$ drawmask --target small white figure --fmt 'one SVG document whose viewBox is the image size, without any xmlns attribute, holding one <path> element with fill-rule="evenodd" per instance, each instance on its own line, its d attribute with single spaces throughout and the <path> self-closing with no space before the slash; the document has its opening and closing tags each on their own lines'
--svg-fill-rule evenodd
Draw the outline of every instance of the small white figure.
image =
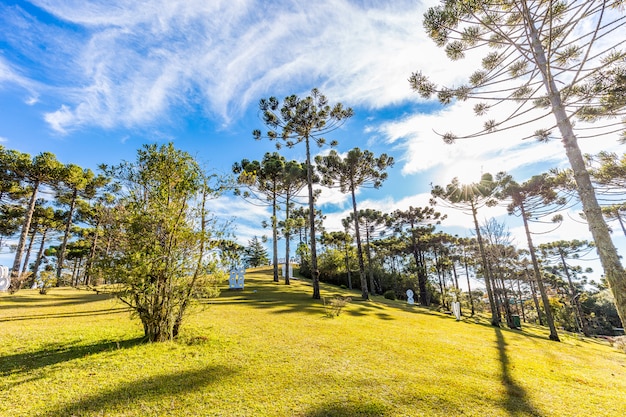
<svg viewBox="0 0 626 417">
<path fill-rule="evenodd" d="M 413 305 L 414 303 L 414 292 L 410 289 L 409 288 L 406 292 L 407 298 L 407 302 L 409 305 Z"/>
<path fill-rule="evenodd" d="M 452 309 L 457 321 L 460 321 L 461 315 L 461 311 L 460 302 L 456 301 L 455 300 L 452 304 Z"/>
<path fill-rule="evenodd" d="M 232 289 L 243 289 L 244 287 L 244 274 L 245 270 L 241 269 L 242 270 L 232 270 L 230 271 L 229 282 L 229 288 Z"/>
</svg>

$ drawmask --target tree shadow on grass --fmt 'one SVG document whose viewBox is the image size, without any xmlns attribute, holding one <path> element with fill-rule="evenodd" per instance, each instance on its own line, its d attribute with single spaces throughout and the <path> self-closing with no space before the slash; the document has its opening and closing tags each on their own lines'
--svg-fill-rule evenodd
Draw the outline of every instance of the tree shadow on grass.
<svg viewBox="0 0 626 417">
<path fill-rule="evenodd" d="M 226 290 L 221 292 L 220 296 L 202 302 L 211 305 L 238 305 L 247 304 L 262 309 L 270 310 L 275 314 L 303 313 L 311 315 L 325 315 L 324 300 L 313 300 L 311 295 L 300 291 L 295 291 L 281 283 L 265 283 L 255 285 L 254 279 L 244 290 Z M 382 311 L 384 307 L 375 304 L 370 300 L 362 300 L 358 298 L 352 297 L 352 301 L 342 310 L 342 314 L 357 316 L 364 316 L 370 314 L 375 314 L 382 319 L 393 320 L 392 316 Z M 345 297 L 345 293 L 331 291 L 326 287 L 322 298 L 328 300 L 336 296 Z"/>
<path fill-rule="evenodd" d="M 50 345 L 38 351 L 21 353 L 0 357 L 0 376 L 6 376 L 17 373 L 26 373 L 60 363 L 107 351 L 129 348 L 139 344 L 143 342 L 144 338 L 133 338 L 133 339 L 118 341 L 103 341 L 98 343 L 87 345 Z"/>
<path fill-rule="evenodd" d="M 510 368 L 510 362 L 506 347 L 507 345 L 500 328 L 495 327 L 497 341 L 497 345 L 501 367 L 501 379 L 506 391 L 506 397 L 503 406 L 511 416 L 528 416 L 541 417 L 542 413 L 533 406 L 528 399 L 525 389 L 521 386 L 512 378 Z"/>
<path fill-rule="evenodd" d="M 352 402 L 347 403 L 331 402 L 332 403 L 323 404 L 312 409 L 304 414 L 305 417 L 382 417 L 390 415 L 390 411 L 384 406 L 380 404 L 372 402 L 356 403 Z"/>
<path fill-rule="evenodd" d="M 69 296 L 63 293 L 50 293 L 46 295 L 32 294 L 15 294 L 3 298 L 3 305 L 0 305 L 0 310 L 5 309 L 13 309 L 17 307 L 21 304 L 25 307 L 33 308 L 37 307 L 41 308 L 50 307 L 56 308 L 64 306 L 72 306 L 113 299 L 115 296 L 111 294 L 105 293 L 86 292 L 83 294 Z"/>
<path fill-rule="evenodd" d="M 173 374 L 158 375 L 146 377 L 122 384 L 110 389 L 99 392 L 65 404 L 60 405 L 49 411 L 39 414 L 40 417 L 76 416 L 97 413 L 101 415 L 116 414 L 123 410 L 130 408 L 138 409 L 143 404 L 158 401 L 168 397 L 201 390 L 208 385 L 216 383 L 233 374 L 233 370 L 224 366 L 209 366 L 201 369 L 184 371 Z M 163 406 L 159 406 L 158 415 L 168 415 L 168 411 L 173 413 L 181 410 L 164 410 Z"/>
<path fill-rule="evenodd" d="M 14 316 L 0 319 L 0 322 L 20 321 L 29 320 L 51 319 L 58 318 L 67 318 L 82 317 L 113 314 L 123 312 L 129 312 L 132 310 L 127 307 L 120 307 L 118 308 L 112 308 L 96 310 L 77 311 L 62 313 L 38 314 L 18 316 Z"/>
</svg>

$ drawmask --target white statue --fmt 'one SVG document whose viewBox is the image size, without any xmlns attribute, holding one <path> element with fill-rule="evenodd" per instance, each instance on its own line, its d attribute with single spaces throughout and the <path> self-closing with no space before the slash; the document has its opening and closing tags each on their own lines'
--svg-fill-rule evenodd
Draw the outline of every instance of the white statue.
<svg viewBox="0 0 626 417">
<path fill-rule="evenodd" d="M 241 270 L 232 270 L 230 271 L 229 282 L 229 288 L 232 289 L 243 289 L 244 287 L 244 276 L 245 270 L 243 269 L 239 269 Z"/>
<path fill-rule="evenodd" d="M 414 292 L 410 289 L 409 288 L 406 292 L 407 298 L 407 302 L 409 305 L 413 305 L 414 303 Z"/>
</svg>

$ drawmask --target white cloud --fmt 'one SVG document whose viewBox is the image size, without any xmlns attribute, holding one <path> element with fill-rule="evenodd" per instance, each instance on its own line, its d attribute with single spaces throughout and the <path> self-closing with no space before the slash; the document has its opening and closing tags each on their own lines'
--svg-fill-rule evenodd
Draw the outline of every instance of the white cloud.
<svg viewBox="0 0 626 417">
<path fill-rule="evenodd" d="M 317 85 L 308 85 L 312 79 L 318 79 L 318 87 L 335 100 L 377 108 L 412 99 L 406 79 L 424 57 L 437 52 L 437 48 L 426 37 L 420 23 L 423 8 L 413 2 L 387 2 L 363 7 L 348 1 L 329 0 L 316 3 L 315 7 L 300 2 L 220 1 L 211 2 L 201 1 L 88 2 L 78 1 L 60 2 L 41 0 L 34 3 L 62 20 L 84 27 L 87 37 L 74 36 L 76 55 L 66 57 L 76 68 L 67 84 L 65 105 L 46 117 L 53 128 L 62 132 L 81 125 L 96 125 L 106 127 L 141 125 L 165 117 L 174 104 L 199 105 L 226 121 L 239 114 L 251 103 L 268 94 L 282 95 L 298 92 L 286 89 L 298 84 L 304 94 Z M 428 68 L 445 74 L 445 66 L 437 64 Z"/>
</svg>

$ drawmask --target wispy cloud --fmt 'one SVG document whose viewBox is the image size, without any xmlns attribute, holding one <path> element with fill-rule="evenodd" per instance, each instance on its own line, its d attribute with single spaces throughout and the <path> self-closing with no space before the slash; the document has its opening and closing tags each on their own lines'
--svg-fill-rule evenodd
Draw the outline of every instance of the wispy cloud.
<svg viewBox="0 0 626 417">
<path fill-rule="evenodd" d="M 411 98 L 405 80 L 425 55 L 436 49 L 425 37 L 420 22 L 420 8 L 412 2 L 378 2 L 367 7 L 348 1 L 329 0 L 316 3 L 315 7 L 300 2 L 226 1 L 150 1 L 134 3 L 122 2 L 75 1 L 61 2 L 41 0 L 33 2 L 48 13 L 69 24 L 64 26 L 38 22 L 22 10 L 9 24 L 27 24 L 35 29 L 43 41 L 59 43 L 59 39 L 72 47 L 56 48 L 57 58 L 43 68 L 50 73 L 63 69 L 56 76 L 71 68 L 66 80 L 55 80 L 64 90 L 65 103 L 47 115 L 46 120 L 55 130 L 62 131 L 84 125 L 132 127 L 163 119 L 175 105 L 203 107 L 214 117 L 227 121 L 243 112 L 249 104 L 268 94 L 282 95 L 297 92 L 285 89 L 299 86 L 304 93 L 310 89 L 312 79 L 333 99 L 374 108 L 404 101 Z M 40 60 L 49 59 L 44 52 Z"/>
</svg>

